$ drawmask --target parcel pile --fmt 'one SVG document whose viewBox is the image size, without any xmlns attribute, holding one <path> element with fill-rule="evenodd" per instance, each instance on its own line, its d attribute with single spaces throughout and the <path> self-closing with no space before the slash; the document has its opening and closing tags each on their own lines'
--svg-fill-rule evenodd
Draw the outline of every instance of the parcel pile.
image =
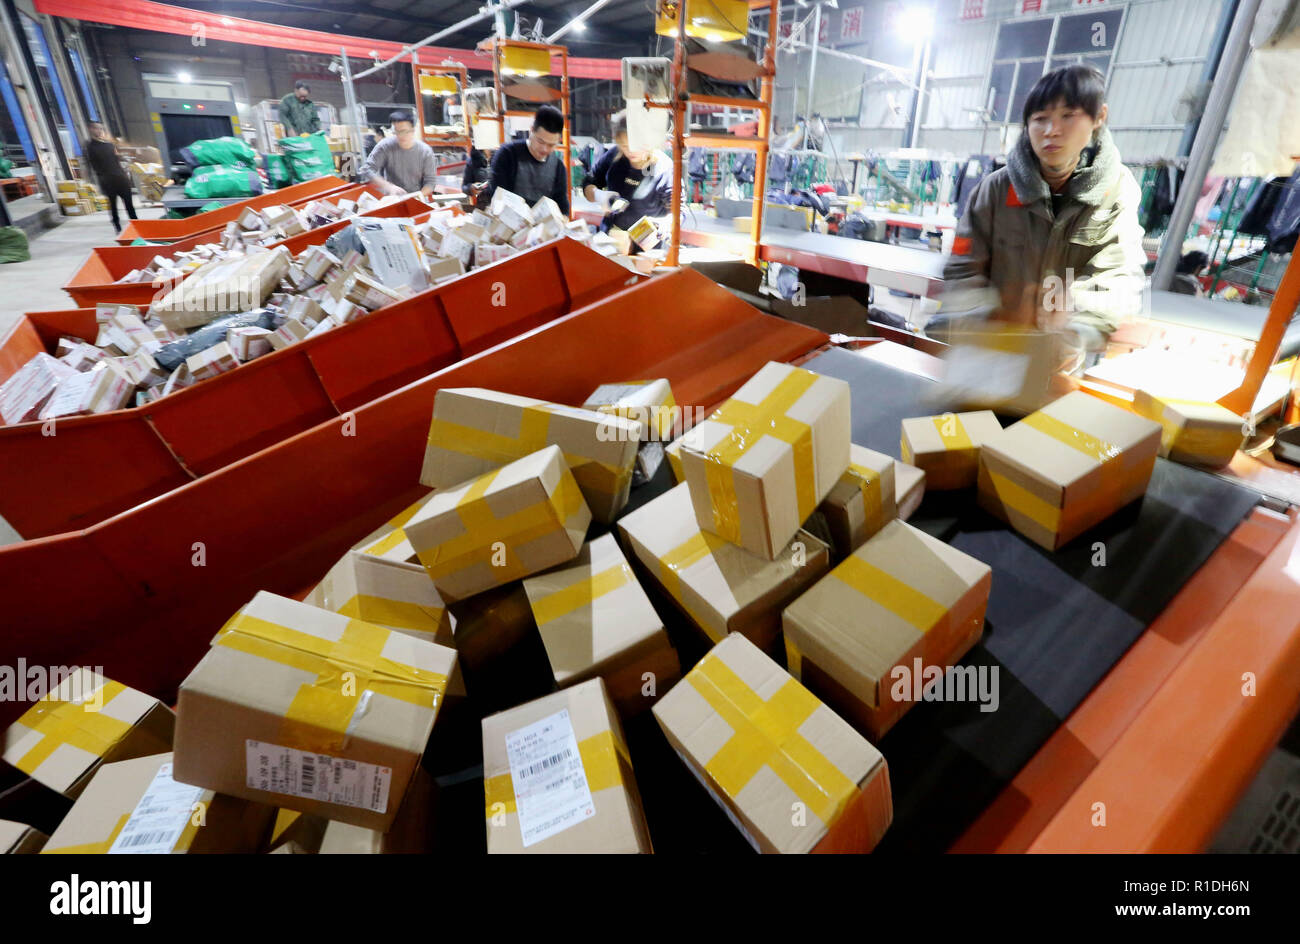
<svg viewBox="0 0 1300 944">
<path fill-rule="evenodd" d="M 431 491 L 347 550 L 302 601 L 259 591 L 223 626 L 181 687 L 175 716 L 152 698 L 91 674 L 30 710 L 4 737 L 4 759 L 22 774 L 77 801 L 48 839 L 19 822 L 8 825 L 10 850 L 323 853 L 429 851 L 438 830 L 437 786 L 423 764 L 446 743 L 435 735 L 473 725 L 481 746 L 485 842 L 488 853 L 653 852 L 632 753 L 623 726 L 650 710 L 662 738 L 746 842 L 759 852 L 867 852 L 876 846 L 893 821 L 893 798 L 882 740 L 917 699 L 895 694 L 894 669 L 919 661 L 943 675 L 981 639 L 992 568 L 905 522 L 926 487 L 964 491 L 1029 539 L 1054 550 L 1144 493 L 1161 439 L 1160 425 L 1080 393 L 1069 394 L 1004 429 L 990 412 L 905 419 L 899 434 L 906 463 L 851 443 L 849 386 L 840 380 L 776 362 L 766 364 L 711 416 L 670 441 L 682 424 L 668 380 L 610 382 L 575 407 L 479 388 L 443 388 L 436 393 L 419 481 Z M 81 710 L 88 698 L 112 702 L 111 722 Z M 665 490 L 658 466 L 666 454 L 678 484 Z M 208 809 L 206 824 L 195 828 L 190 812 L 198 802 Z M 655 495 L 626 510 L 639 487 Z"/>
<path fill-rule="evenodd" d="M 560 235 L 587 242 L 586 224 L 570 225 L 548 197 L 530 208 L 511 193 L 499 191 L 501 213 L 465 215 L 454 209 L 431 210 L 424 219 L 356 217 L 322 244 L 310 246 L 293 256 L 285 246 L 263 246 L 333 221 L 341 215 L 386 204 L 365 193 L 357 202 L 316 200 L 299 210 L 285 206 L 245 210 L 216 243 L 154 258 L 148 266 L 119 280 L 155 282 L 164 287 L 148 308 L 125 305 L 97 306 L 98 335 L 93 343 L 78 337 L 61 338 L 54 353 L 38 353 L 0 387 L 0 424 L 45 421 L 143 405 L 272 352 L 345 325 L 427 289 Z"/>
</svg>

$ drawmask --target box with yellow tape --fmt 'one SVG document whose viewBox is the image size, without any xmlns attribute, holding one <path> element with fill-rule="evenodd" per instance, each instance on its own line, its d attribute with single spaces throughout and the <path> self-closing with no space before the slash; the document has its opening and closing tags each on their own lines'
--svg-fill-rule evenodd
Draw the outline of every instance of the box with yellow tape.
<svg viewBox="0 0 1300 944">
<path fill-rule="evenodd" d="M 1160 444 L 1161 425 L 1076 390 L 1014 424 L 985 442 L 981 449 L 979 479 L 979 505 L 1008 522 L 1024 536 L 1053 551 L 1145 493 Z"/>
<path fill-rule="evenodd" d="M 585 545 L 574 562 L 522 581 L 558 688 L 576 684 L 599 675 L 604 678 L 611 699 L 625 716 L 652 706 L 655 695 L 648 695 L 644 674 L 650 673 L 655 684 L 649 691 L 662 695 L 681 673 L 677 655 L 659 618 L 612 534 L 606 534 Z"/>
<path fill-rule="evenodd" d="M 49 838 L 38 830 L 23 823 L 6 820 L 0 820 L 0 854 L 34 854 L 39 852 Z"/>
<path fill-rule="evenodd" d="M 180 782 L 383 831 L 389 828 L 427 743 L 456 663 L 456 651 L 411 636 L 261 591 L 220 630 L 204 657 L 181 685 L 177 713 L 175 777 Z"/>
<path fill-rule="evenodd" d="M 774 559 L 766 559 L 702 530 L 697 522 L 687 485 L 679 485 L 623 518 L 618 522 L 622 540 L 650 577 L 704 635 L 715 644 L 729 633 L 742 633 L 762 649 L 773 653 L 779 650 L 780 612 L 784 607 L 829 570 L 829 547 L 807 531 L 799 531 Z"/>
<path fill-rule="evenodd" d="M 1246 439 L 1242 417 L 1216 403 L 1159 396 L 1140 389 L 1134 392 L 1134 413 L 1162 424 L 1162 434 L 1159 454 L 1173 461 L 1191 465 L 1219 468 L 1228 464 Z"/>
<path fill-rule="evenodd" d="M 163 753 L 103 766 L 46 843 L 41 854 L 246 854 L 258 852 L 274 824 L 276 808 L 177 782 L 173 776 L 173 754 Z"/>
<path fill-rule="evenodd" d="M 421 565 L 390 561 L 356 551 L 349 551 L 304 598 L 305 603 L 448 647 L 455 647 L 449 612 Z M 449 680 L 447 696 L 451 698 L 466 695 L 458 667 Z"/>
<path fill-rule="evenodd" d="M 388 562 L 418 563 L 418 557 L 406 538 L 401 528 L 437 493 L 430 491 L 354 545 L 351 549 Z"/>
<path fill-rule="evenodd" d="M 88 668 L 77 668 L 61 679 L 48 694 L 29 709 L 4 732 L 3 760 L 42 784 L 75 800 L 100 764 L 171 750 L 175 717 L 160 701 L 102 676 Z"/>
<path fill-rule="evenodd" d="M 504 710 L 531 698 L 540 697 L 553 691 L 555 687 L 545 648 L 542 643 L 522 581 L 517 580 L 451 604 L 455 642 L 467 688 L 472 691 L 474 704 L 480 713 Z"/>
<path fill-rule="evenodd" d="M 896 460 L 853 443 L 850 454 L 850 466 L 806 525 L 807 529 L 829 543 L 837 559 L 845 557 L 898 515 L 896 485 Z"/>
<path fill-rule="evenodd" d="M 437 391 L 420 482 L 436 488 L 451 486 L 527 456 L 552 443 L 561 449 L 595 521 L 609 524 L 628 501 L 640 437 L 639 424 L 624 418 L 478 388 L 448 388 Z"/>
<path fill-rule="evenodd" d="M 669 462 L 675 483 L 685 483 L 685 477 L 682 465 L 681 455 L 682 441 L 683 437 L 679 437 L 664 447 L 665 455 Z"/>
<path fill-rule="evenodd" d="M 901 521 L 891 522 L 785 610 L 782 624 L 790 673 L 876 743 L 912 705 L 914 685 L 896 690 L 895 666 L 902 666 L 910 678 L 918 659 L 924 668 L 954 666 L 981 637 L 991 582 L 991 567 Z"/>
<path fill-rule="evenodd" d="M 1003 429 L 993 412 L 985 410 L 965 413 L 947 413 L 935 416 L 906 418 L 901 422 L 901 451 L 903 461 L 923 470 L 926 475 L 926 488 L 930 490 L 952 490 L 973 487 L 977 480 L 981 445 Z"/>
<path fill-rule="evenodd" d="M 850 396 L 847 382 L 771 361 L 746 382 L 718 411 L 683 436 L 681 452 L 682 467 L 700 528 L 771 560 L 778 555 L 839 480 L 849 464 L 850 428 Z"/>
<path fill-rule="evenodd" d="M 908 520 L 919 506 L 924 496 L 926 485 L 926 475 L 924 471 L 915 466 L 895 459 L 894 475 L 897 516 L 900 520 Z"/>
<path fill-rule="evenodd" d="M 649 853 L 653 851 L 623 730 L 601 679 L 596 678 L 486 718 L 482 722 L 486 833 L 488 854 Z"/>
<path fill-rule="evenodd" d="M 734 635 L 719 643 L 654 707 L 654 714 L 668 741 L 753 847 L 761 853 L 863 853 L 872 851 L 892 822 L 892 798 L 886 761 L 882 754 L 831 709 L 744 638 Z"/>
<path fill-rule="evenodd" d="M 551 444 L 528 456 L 435 494 L 403 527 L 403 531 L 444 600 L 456 602 L 572 559 L 580 550 L 592 516 L 559 447 Z"/>
<path fill-rule="evenodd" d="M 317 850 L 318 854 L 379 854 L 394 855 L 427 854 L 434 852 L 434 834 L 437 812 L 437 786 L 432 775 L 419 767 L 404 798 L 392 827 L 384 833 L 336 821 L 327 822 Z"/>
<path fill-rule="evenodd" d="M 599 385 L 583 402 L 583 409 L 623 417 L 638 422 L 642 430 L 642 442 L 653 440 L 664 441 L 670 440 L 680 414 L 667 379 L 660 378 L 652 380 L 626 381 Z"/>
</svg>

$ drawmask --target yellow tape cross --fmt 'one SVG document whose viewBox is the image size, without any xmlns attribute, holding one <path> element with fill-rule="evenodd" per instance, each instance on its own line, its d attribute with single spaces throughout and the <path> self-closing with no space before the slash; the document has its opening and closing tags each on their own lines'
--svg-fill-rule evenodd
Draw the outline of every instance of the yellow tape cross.
<svg viewBox="0 0 1300 944">
<path fill-rule="evenodd" d="M 595 599 L 620 588 L 635 580 L 631 568 L 624 562 L 580 580 L 531 603 L 535 621 L 539 627 L 582 608 L 590 606 Z"/>
<path fill-rule="evenodd" d="M 583 498 L 571 474 L 564 469 L 553 494 L 546 499 L 499 519 L 485 498 L 486 492 L 501 470 L 497 469 L 476 479 L 457 502 L 456 509 L 465 529 L 464 533 L 419 554 L 421 562 L 431 577 L 438 578 L 481 562 L 490 562 L 495 554 L 493 544 L 500 542 L 507 546 L 507 564 L 495 568 L 501 584 L 527 575 L 527 569 L 517 555 L 508 555 L 510 546 L 517 548 L 564 527 L 569 518 L 580 510 Z"/>
<path fill-rule="evenodd" d="M 437 630 L 445 612 L 440 608 L 364 594 L 357 594 L 338 607 L 336 612 L 342 615 L 391 628 L 433 632 Z"/>
<path fill-rule="evenodd" d="M 351 618 L 339 640 L 332 641 L 239 612 L 230 620 L 213 643 L 316 674 L 315 681 L 301 685 L 287 709 L 282 735 L 289 746 L 326 753 L 336 752 L 344 745 L 344 736 L 368 691 L 436 710 L 447 685 L 446 676 L 391 660 L 381 654 L 392 631 Z"/>
<path fill-rule="evenodd" d="M 857 556 L 851 555 L 832 571 L 831 575 L 896 615 L 923 633 L 927 632 L 941 621 L 948 612 L 948 608 L 927 596 L 905 582 Z"/>
<path fill-rule="evenodd" d="M 631 768 L 630 760 L 616 743 L 610 730 L 606 730 L 578 742 L 578 747 L 589 791 L 593 793 L 620 785 L 624 782 L 619 761 Z M 486 819 L 491 820 L 496 814 L 517 812 L 517 807 L 511 774 L 507 772 L 485 779 Z M 501 804 L 503 809 L 493 809 L 496 804 Z"/>
<path fill-rule="evenodd" d="M 705 765 L 706 771 L 726 796 L 734 799 L 762 767 L 768 766 L 824 824 L 832 824 L 855 794 L 858 787 L 815 748 L 798 730 L 822 703 L 793 678 L 764 702 L 735 672 L 711 652 L 685 677 L 735 733 Z"/>
<path fill-rule="evenodd" d="M 765 436 L 772 436 L 793 447 L 796 492 L 799 520 L 804 521 L 811 515 L 817 503 L 811 426 L 786 416 L 787 412 L 817 381 L 819 375 L 796 368 L 756 405 L 731 398 L 709 419 L 733 427 L 709 452 L 705 470 L 716 533 L 732 543 L 740 543 L 740 524 L 734 474 L 734 464 Z"/>
<path fill-rule="evenodd" d="M 43 738 L 16 761 L 15 767 L 30 775 L 64 743 L 101 757 L 130 731 L 131 723 L 104 714 L 102 710 L 94 711 L 88 710 L 85 704 L 50 700 L 46 698 L 37 703 L 22 716 L 18 723 L 41 734 Z M 120 683 L 106 679 L 102 687 L 102 705 L 106 705 L 127 688 Z M 87 700 L 95 697 L 93 692 Z"/>
<path fill-rule="evenodd" d="M 726 637 L 725 625 L 720 632 L 708 621 L 690 607 L 681 588 L 681 572 L 706 557 L 725 547 L 727 543 L 723 538 L 702 531 L 697 533 L 680 545 L 657 558 L 657 571 L 666 591 L 680 604 L 694 622 L 716 643 Z"/>
</svg>

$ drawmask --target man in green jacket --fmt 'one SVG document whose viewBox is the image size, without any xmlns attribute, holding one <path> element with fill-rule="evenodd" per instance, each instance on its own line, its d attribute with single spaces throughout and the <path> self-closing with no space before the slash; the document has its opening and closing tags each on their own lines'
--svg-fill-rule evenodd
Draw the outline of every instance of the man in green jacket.
<svg viewBox="0 0 1300 944">
<path fill-rule="evenodd" d="M 303 80 L 295 81 L 294 92 L 284 95 L 279 104 L 279 119 L 286 137 L 315 133 L 320 131 L 320 123 L 315 104 L 309 99 L 309 87 Z"/>
</svg>

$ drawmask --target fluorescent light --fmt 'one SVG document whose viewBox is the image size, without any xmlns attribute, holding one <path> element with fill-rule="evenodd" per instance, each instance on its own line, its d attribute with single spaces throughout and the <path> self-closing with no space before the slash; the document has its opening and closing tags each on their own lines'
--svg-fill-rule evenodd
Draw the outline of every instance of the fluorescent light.
<svg viewBox="0 0 1300 944">
<path fill-rule="evenodd" d="M 573 22 L 572 29 L 576 32 L 585 32 L 586 28 L 586 24 L 584 20 L 575 20 Z"/>
<path fill-rule="evenodd" d="M 900 12 L 896 21 L 896 31 L 903 35 L 924 38 L 929 38 L 933 28 L 932 16 L 929 10 L 923 7 L 907 7 Z"/>
<path fill-rule="evenodd" d="M 185 83 L 190 83 L 192 78 L 191 73 L 183 71 L 177 74 L 177 78 L 180 82 Z"/>
</svg>

